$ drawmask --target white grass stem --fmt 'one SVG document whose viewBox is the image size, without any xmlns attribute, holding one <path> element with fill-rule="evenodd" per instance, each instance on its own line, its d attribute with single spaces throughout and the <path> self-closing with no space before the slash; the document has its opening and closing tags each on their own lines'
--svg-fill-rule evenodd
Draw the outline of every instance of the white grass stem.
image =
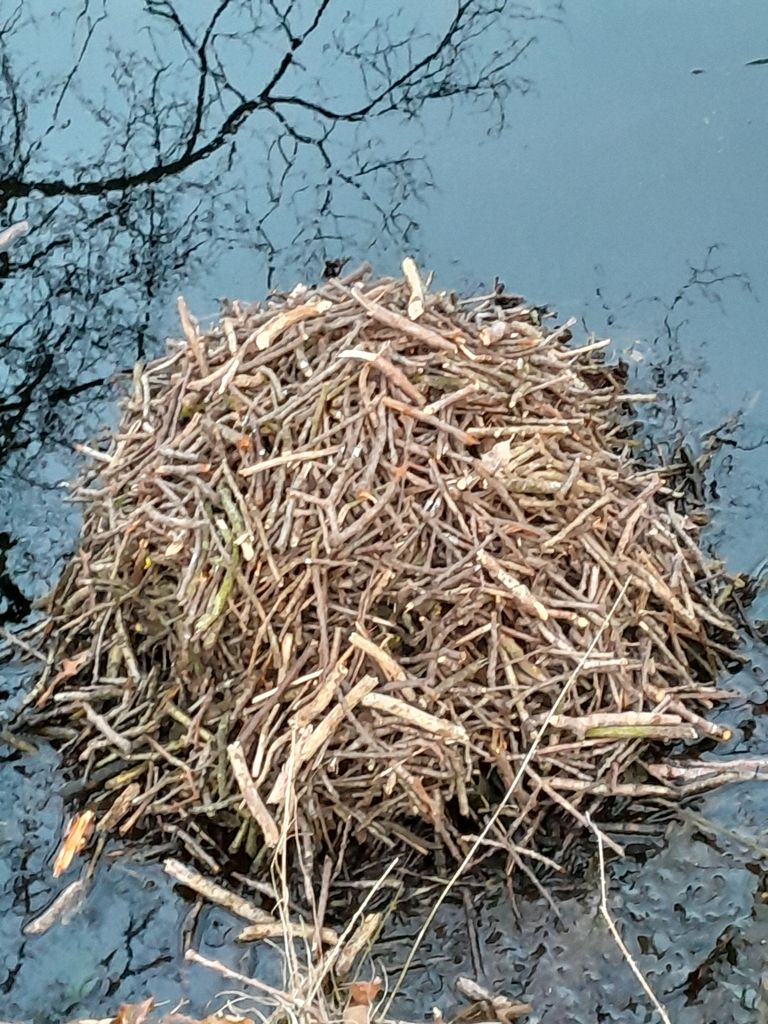
<svg viewBox="0 0 768 1024">
<path fill-rule="evenodd" d="M 671 1024 L 671 1020 L 665 1008 L 656 996 L 623 940 L 608 907 L 606 877 L 604 855 L 603 838 L 600 832 L 588 818 L 591 827 L 595 833 L 598 847 L 600 882 L 600 912 L 606 923 L 610 933 L 619 950 L 638 981 L 642 989 L 658 1014 L 662 1024 Z"/>
</svg>

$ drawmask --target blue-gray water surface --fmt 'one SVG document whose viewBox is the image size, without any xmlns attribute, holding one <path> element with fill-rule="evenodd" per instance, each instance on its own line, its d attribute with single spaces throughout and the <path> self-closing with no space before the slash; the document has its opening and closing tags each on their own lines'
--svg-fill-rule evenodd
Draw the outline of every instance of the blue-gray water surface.
<svg viewBox="0 0 768 1024">
<path fill-rule="evenodd" d="M 26 218 L 31 232 L 0 256 L 0 621 L 9 627 L 27 620 L 31 604 L 54 580 L 78 533 L 78 511 L 66 502 L 65 484 L 78 470 L 72 442 L 89 440 L 116 422 L 114 374 L 163 349 L 180 292 L 200 319 L 214 317 L 220 298 L 260 299 L 268 289 L 320 278 L 327 260 L 371 261 L 380 273 L 396 272 L 401 255 L 411 252 L 442 288 L 487 288 L 498 275 L 509 287 L 578 320 L 584 332 L 611 337 L 642 390 L 658 390 L 659 405 L 647 413 L 650 437 L 681 439 L 697 454 L 703 431 L 718 429 L 721 442 L 707 484 L 714 517 L 706 538 L 736 571 L 763 571 L 768 555 L 764 512 L 768 469 L 767 349 L 764 304 L 768 291 L 768 7 L 763 0 L 649 0 L 639 3 L 434 0 L 428 4 L 287 0 L 0 0 L 0 229 Z M 23 927 L 60 889 L 49 868 L 65 814 L 55 754 L 29 758 L 0 744 L 0 1018 L 40 1022 L 113 1013 L 118 1003 L 148 996 L 199 1015 L 218 1005 L 225 982 L 181 958 L 181 925 L 190 908 L 154 864 L 141 864 L 135 853 L 104 865 L 81 913 L 42 936 L 24 936 Z M 610 907 L 643 973 L 678 1024 L 768 1021 L 768 992 L 762 988 L 768 944 L 766 788 L 753 781 L 701 798 L 609 867 Z M 598 880 L 589 872 L 579 885 L 556 893 L 560 921 L 544 901 L 520 898 L 515 911 L 499 885 L 477 895 L 472 929 L 463 904 L 447 906 L 413 965 L 399 1011 L 413 1019 L 455 1002 L 454 977 L 465 973 L 533 1003 L 532 1022 L 656 1020 L 598 913 Z M 768 754 L 766 656 L 755 647 L 750 664 L 727 685 L 741 695 L 719 714 L 735 731 L 721 755 Z M 281 967 L 274 954 L 234 945 L 235 923 L 219 910 L 207 909 L 195 924 L 194 947 L 239 969 L 276 982 Z M 417 928 L 405 909 L 380 943 L 378 967 L 395 970 Z M 8 666 L 0 669 L 0 697 L 6 710 L 16 707 L 27 678 Z M 765 620 L 767 602 L 759 596 L 751 614 Z"/>
</svg>

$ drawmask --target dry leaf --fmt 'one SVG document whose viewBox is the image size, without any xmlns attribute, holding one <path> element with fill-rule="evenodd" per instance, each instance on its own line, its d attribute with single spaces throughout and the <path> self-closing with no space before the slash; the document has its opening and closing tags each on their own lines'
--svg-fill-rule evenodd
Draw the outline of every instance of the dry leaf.
<svg viewBox="0 0 768 1024">
<path fill-rule="evenodd" d="M 377 997 L 381 989 L 381 982 L 379 978 L 375 978 L 371 981 L 355 982 L 350 985 L 350 1004 L 369 1006 Z"/>
<path fill-rule="evenodd" d="M 349 1003 L 345 1009 L 342 1016 L 342 1020 L 343 1024 L 368 1024 L 370 1008 L 369 1005 L 361 1004 L 353 1004 Z"/>
<path fill-rule="evenodd" d="M 481 455 L 481 461 L 485 468 L 491 473 L 502 472 L 507 469 L 512 461 L 517 449 L 513 449 L 513 442 L 509 439 L 504 439 L 494 444 L 488 451 Z"/>
<path fill-rule="evenodd" d="M 61 682 L 76 675 L 92 657 L 91 649 L 87 648 L 70 658 L 63 659 L 61 668 L 52 679 L 45 690 L 38 699 L 35 706 L 39 708 L 43 707 Z"/>
<path fill-rule="evenodd" d="M 114 1019 L 113 1024 L 145 1024 L 150 1013 L 154 1006 L 154 999 L 151 997 L 141 1003 L 127 1004 L 123 1004 L 119 1007 L 117 1015 Z"/>
<path fill-rule="evenodd" d="M 72 658 L 67 658 L 63 659 L 60 674 L 61 678 L 69 678 L 77 674 L 79 671 L 89 659 L 91 655 L 90 649 L 86 649 L 76 655 Z"/>
<path fill-rule="evenodd" d="M 370 981 L 352 983 L 349 990 L 350 994 L 349 1002 L 343 1012 L 342 1019 L 343 1024 L 369 1024 L 371 1005 L 376 998 L 381 988 L 381 982 L 378 977 Z"/>
<path fill-rule="evenodd" d="M 70 865 L 73 859 L 85 846 L 93 830 L 95 815 L 95 811 L 88 810 L 76 815 L 70 823 L 65 834 L 55 858 L 52 872 L 54 877 L 59 877 Z"/>
</svg>

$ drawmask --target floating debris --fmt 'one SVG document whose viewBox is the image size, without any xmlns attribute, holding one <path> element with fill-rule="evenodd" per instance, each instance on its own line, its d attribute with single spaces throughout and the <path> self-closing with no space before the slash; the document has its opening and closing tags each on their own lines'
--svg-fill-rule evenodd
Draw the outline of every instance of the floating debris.
<svg viewBox="0 0 768 1024">
<path fill-rule="evenodd" d="M 497 291 L 470 299 L 429 291 L 410 260 L 403 280 L 373 278 L 364 271 L 249 306 L 231 303 L 213 327 L 203 330 L 180 300 L 184 341 L 171 342 L 167 356 L 137 367 L 119 426 L 105 448 L 82 447 L 90 463 L 74 493 L 85 513 L 79 547 L 44 606 L 48 614 L 34 640 L 50 657 L 27 702 L 26 723 L 60 747 L 83 803 L 123 836 L 142 829 L 180 842 L 208 873 L 221 871 L 235 852 L 265 863 L 282 838 L 296 834 L 309 854 L 367 843 L 463 858 L 490 812 L 505 802 L 487 835 L 489 848 L 506 850 L 511 868 L 549 860 L 536 846 L 546 812 L 554 807 L 587 828 L 582 808 L 599 798 L 675 794 L 677 783 L 645 762 L 650 744 L 727 739 L 730 731 L 708 720 L 717 677 L 733 658 L 735 626 L 716 600 L 723 573 L 697 547 L 702 516 L 683 513 L 662 473 L 632 458 L 633 408 L 622 369 L 604 362 L 604 341 L 572 346 L 570 325 L 547 329 L 537 310 Z"/>
<path fill-rule="evenodd" d="M 29 233 L 30 227 L 27 221 L 20 221 L 0 231 L 0 253 L 9 250 L 16 241 Z"/>
</svg>

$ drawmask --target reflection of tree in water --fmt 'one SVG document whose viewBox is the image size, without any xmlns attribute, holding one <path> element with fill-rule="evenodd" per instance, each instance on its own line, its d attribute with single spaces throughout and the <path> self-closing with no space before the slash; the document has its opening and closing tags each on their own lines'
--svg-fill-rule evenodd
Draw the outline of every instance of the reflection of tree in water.
<svg viewBox="0 0 768 1024">
<path fill-rule="evenodd" d="M 687 429 L 703 428 L 708 424 L 686 417 L 684 408 L 704 382 L 708 369 L 706 352 L 711 339 L 700 334 L 702 317 L 710 319 L 710 334 L 717 335 L 722 323 L 728 323 L 729 308 L 735 300 L 752 293 L 751 283 L 747 274 L 730 269 L 719 262 L 719 244 L 711 244 L 697 261 L 688 263 L 687 275 L 673 292 L 639 296 L 629 293 L 620 298 L 610 295 L 600 286 L 596 292 L 602 323 L 591 325 L 600 336 L 642 328 L 643 339 L 638 346 L 632 345 L 630 355 L 632 384 L 640 390 L 655 390 L 663 393 L 664 401 L 653 410 L 655 421 L 667 425 L 660 433 L 675 434 Z"/>
<path fill-rule="evenodd" d="M 529 85 L 515 68 L 534 36 L 536 15 L 522 4 L 478 0 L 392 7 L 386 4 L 348 6 L 336 0 L 210 0 L 199 5 L 146 0 L 144 5 L 72 0 L 52 15 L 48 0 L 20 0 L 0 17 L 0 227 L 26 217 L 34 229 L 0 269 L 3 317 L 0 359 L 0 473 L 41 479 L 36 461 L 58 440 L 94 430 L 94 411 L 108 375 L 155 347 L 175 290 L 199 288 L 209 304 L 216 290 L 258 293 L 281 272 L 320 274 L 324 260 L 401 248 L 412 239 L 421 198 L 429 184 L 423 116 L 428 107 L 449 116 L 456 103 L 471 104 L 494 124 L 501 124 L 507 95 Z M 18 531 L 13 515 L 0 513 L 0 527 Z M 68 475 L 69 469 L 50 470 L 50 480 Z"/>
<path fill-rule="evenodd" d="M 708 508 L 713 523 L 704 537 L 713 550 L 726 557 L 733 571 L 749 571 L 763 564 L 754 552 L 763 550 L 765 494 L 768 475 L 768 428 L 761 384 L 740 361 L 749 356 L 749 348 L 733 334 L 751 321 L 743 307 L 757 302 L 749 275 L 731 266 L 727 252 L 718 244 L 710 244 L 697 258 L 689 260 L 677 286 L 664 293 L 637 295 L 630 292 L 618 297 L 605 287 L 596 288 L 597 308 L 592 311 L 589 326 L 599 336 L 611 335 L 629 368 L 629 392 L 657 394 L 659 401 L 638 404 L 637 444 L 640 455 L 650 464 L 678 465 L 681 471 L 671 478 L 683 501 Z"/>
<path fill-rule="evenodd" d="M 45 79 L 40 71 L 16 71 L 52 29 L 20 6 L 0 31 L 4 88 L 10 116 L 0 126 L 0 137 L 6 161 L 0 195 L 5 206 L 46 198 L 46 212 L 66 212 L 79 229 L 110 228 L 122 244 L 131 271 L 146 274 L 149 289 L 157 272 L 152 256 L 177 254 L 172 266 L 206 245 L 201 233 L 224 232 L 230 242 L 261 251 L 270 270 L 285 261 L 284 247 L 289 244 L 306 259 L 351 243 L 368 244 L 384 231 L 400 242 L 413 225 L 413 202 L 426 185 L 426 167 L 410 149 L 420 129 L 403 130 L 431 101 L 463 98 L 499 112 L 509 91 L 528 85 L 512 68 L 532 40 L 526 24 L 524 38 L 517 35 L 523 10 L 486 0 L 464 0 L 452 11 L 409 12 L 402 8 L 386 18 L 376 13 L 370 23 L 328 0 L 306 4 L 228 0 L 209 5 L 208 20 L 193 25 L 169 0 L 146 0 L 140 24 L 127 33 L 135 47 L 123 43 L 120 20 L 105 4 L 97 15 L 88 1 L 68 14 L 77 61 Z M 400 136 L 400 153 L 382 141 L 388 135 Z"/>
</svg>

